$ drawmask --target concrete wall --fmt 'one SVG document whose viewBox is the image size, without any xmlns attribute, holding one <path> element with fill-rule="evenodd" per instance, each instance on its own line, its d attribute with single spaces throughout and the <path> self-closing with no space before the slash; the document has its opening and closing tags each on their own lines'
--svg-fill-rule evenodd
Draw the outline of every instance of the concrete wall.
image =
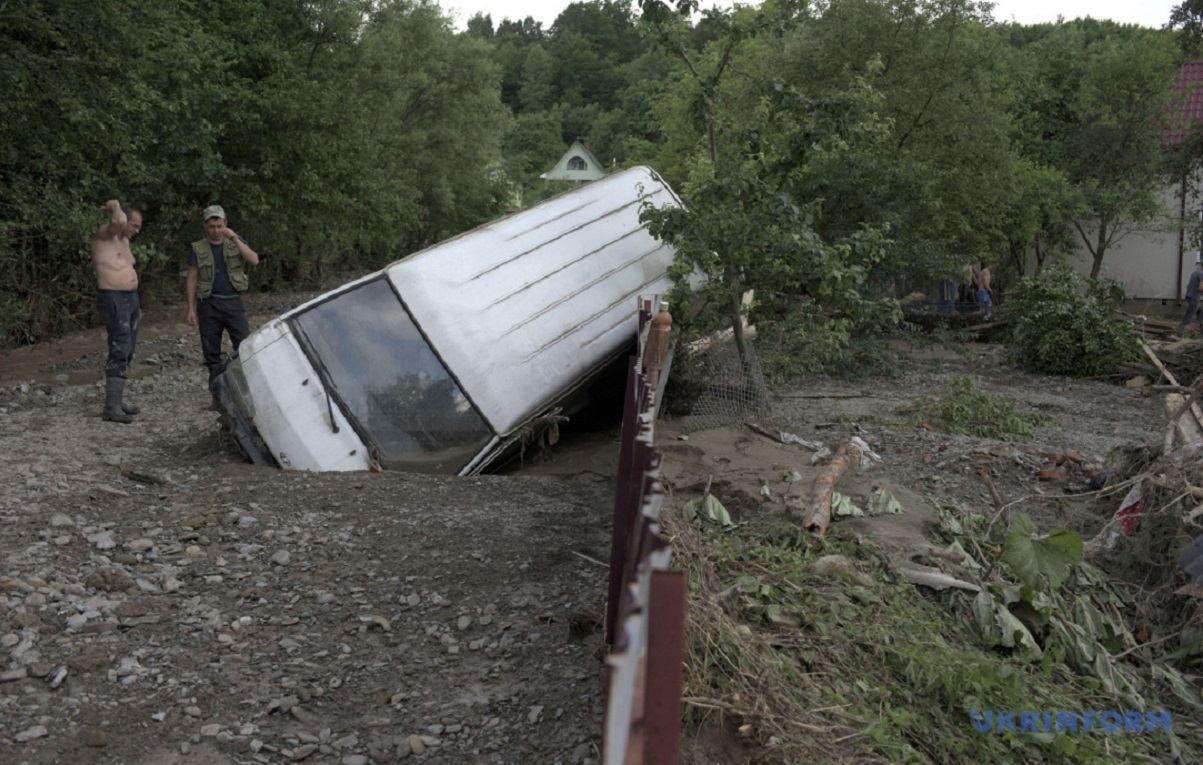
<svg viewBox="0 0 1203 765">
<path fill-rule="evenodd" d="M 1161 195 L 1161 212 L 1150 222 L 1135 230 L 1130 231 L 1111 246 L 1105 254 L 1101 274 L 1122 284 L 1130 298 L 1137 299 L 1160 299 L 1173 300 L 1179 298 L 1193 269 L 1195 253 L 1187 237 L 1181 257 L 1181 278 L 1179 282 L 1179 186 L 1175 185 L 1164 190 Z M 1071 265 L 1084 276 L 1089 275 L 1092 264 L 1092 256 L 1078 235 L 1076 248 L 1070 258 Z M 1188 219 L 1200 209 L 1200 199 L 1188 200 L 1187 213 Z M 1095 232 L 1087 227 L 1087 234 L 1093 236 Z"/>
</svg>

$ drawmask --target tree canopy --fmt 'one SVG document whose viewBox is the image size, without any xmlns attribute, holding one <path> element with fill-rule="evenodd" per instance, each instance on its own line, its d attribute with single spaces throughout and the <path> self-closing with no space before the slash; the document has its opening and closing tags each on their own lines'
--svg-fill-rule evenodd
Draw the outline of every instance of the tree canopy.
<svg viewBox="0 0 1203 765">
<path fill-rule="evenodd" d="M 988 4 L 971 0 L 829 0 L 816 4 L 779 0 L 733 10 L 704 10 L 695 2 L 572 2 L 548 28 L 534 20 L 473 16 L 459 32 L 437 4 L 424 0 L 336 0 L 322 4 L 267 0 L 134 4 L 125 0 L 11 1 L 0 8 L 0 85 L 9 96 L 0 130 L 0 261 L 11 277 L 0 282 L 0 339 L 27 341 L 91 321 L 91 279 L 86 246 L 104 200 L 113 196 L 145 207 L 147 227 L 136 244 L 147 290 L 174 293 L 184 243 L 199 230 L 198 209 L 219 201 L 267 257 L 256 277 L 261 288 L 313 286 L 333 271 L 370 269 L 563 187 L 539 180 L 573 139 L 582 138 L 608 168 L 648 162 L 702 208 L 744 220 L 706 222 L 726 231 L 728 255 L 755 282 L 779 267 L 758 237 L 793 229 L 815 262 L 837 267 L 850 252 L 862 253 L 837 293 L 875 298 L 949 277 L 967 261 L 986 260 L 1017 277 L 1078 245 L 1092 251 L 1096 275 L 1117 238 L 1149 216 L 1168 178 L 1195 166 L 1203 141 L 1182 141 L 1176 169 L 1166 169 L 1164 131 L 1176 67 L 1197 49 L 1199 11 L 1184 1 L 1163 31 L 1085 20 L 1030 26 L 995 23 Z M 821 292 L 815 279 L 796 271 L 775 283 L 851 316 L 864 309 Z"/>
</svg>

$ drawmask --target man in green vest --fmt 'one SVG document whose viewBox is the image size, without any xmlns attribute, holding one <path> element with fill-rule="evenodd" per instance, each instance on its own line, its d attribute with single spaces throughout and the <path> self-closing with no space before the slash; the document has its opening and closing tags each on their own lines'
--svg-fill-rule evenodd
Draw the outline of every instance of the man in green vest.
<svg viewBox="0 0 1203 765">
<path fill-rule="evenodd" d="M 228 226 L 224 208 L 212 204 L 203 211 L 205 237 L 192 243 L 189 248 L 186 285 L 187 321 L 191 326 L 198 326 L 204 362 L 209 372 L 210 388 L 222 370 L 221 351 L 223 332 L 227 333 L 235 352 L 249 333 L 249 326 L 241 295 L 247 289 L 249 281 L 246 266 L 258 265 L 259 255 Z"/>
</svg>

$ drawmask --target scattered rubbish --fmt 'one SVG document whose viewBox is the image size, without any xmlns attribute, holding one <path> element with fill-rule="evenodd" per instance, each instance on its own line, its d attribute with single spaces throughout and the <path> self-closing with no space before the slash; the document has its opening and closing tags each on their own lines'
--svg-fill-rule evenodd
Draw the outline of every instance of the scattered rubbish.
<svg viewBox="0 0 1203 765">
<path fill-rule="evenodd" d="M 1203 584 L 1203 536 L 1199 536 L 1184 551 L 1178 560 L 1178 564 L 1196 584 Z"/>
<path fill-rule="evenodd" d="M 1086 543 L 1085 547 L 1090 554 L 1113 549 L 1121 534 L 1129 538 L 1135 533 L 1145 509 L 1147 499 L 1143 486 L 1143 481 L 1138 480 L 1130 489 L 1121 502 L 1119 508 L 1111 519 L 1097 535 Z"/>
<path fill-rule="evenodd" d="M 824 447 L 811 456 L 811 464 L 815 465 L 823 461 L 829 459 L 832 455 L 832 450 L 828 447 Z"/>
<path fill-rule="evenodd" d="M 752 430 L 772 440 L 785 445 L 797 445 L 813 451 L 819 451 L 825 448 L 824 444 L 819 441 L 804 439 L 797 435 L 786 431 L 772 431 L 765 428 L 754 422 L 747 422 L 746 425 Z"/>
<path fill-rule="evenodd" d="M 819 441 L 806 440 L 794 434 L 783 431 L 780 436 L 781 441 L 786 444 L 795 444 L 814 451 L 818 451 L 824 448 L 824 444 Z"/>
<path fill-rule="evenodd" d="M 981 587 L 976 584 L 956 578 L 950 575 L 931 569 L 898 568 L 898 574 L 906 581 L 913 584 L 924 586 L 937 590 L 952 588 L 964 590 L 976 593 L 981 592 Z"/>
</svg>

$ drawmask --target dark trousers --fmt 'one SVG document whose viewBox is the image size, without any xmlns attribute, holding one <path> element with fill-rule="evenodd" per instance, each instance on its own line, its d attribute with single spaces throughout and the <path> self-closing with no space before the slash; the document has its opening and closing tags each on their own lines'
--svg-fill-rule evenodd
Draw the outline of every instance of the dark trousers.
<svg viewBox="0 0 1203 765">
<path fill-rule="evenodd" d="M 105 368 L 105 378 L 126 378 L 134 353 L 141 316 L 139 300 L 137 291 L 98 290 L 97 301 L 100 317 L 106 328 L 108 353 Z"/>
<path fill-rule="evenodd" d="M 1203 318 L 1198 316 L 1199 305 L 1198 298 L 1188 299 L 1188 304 L 1180 326 L 1180 330 L 1185 330 L 1190 323 L 1198 318 L 1200 325 L 1200 329 L 1203 330 Z"/>
<path fill-rule="evenodd" d="M 204 362 L 209 371 L 209 383 L 212 384 L 222 370 L 221 348 L 223 331 L 228 333 L 233 348 L 236 352 L 241 343 L 249 334 L 249 326 L 244 306 L 240 297 L 228 298 L 212 297 L 198 301 L 197 316 Z"/>
</svg>

